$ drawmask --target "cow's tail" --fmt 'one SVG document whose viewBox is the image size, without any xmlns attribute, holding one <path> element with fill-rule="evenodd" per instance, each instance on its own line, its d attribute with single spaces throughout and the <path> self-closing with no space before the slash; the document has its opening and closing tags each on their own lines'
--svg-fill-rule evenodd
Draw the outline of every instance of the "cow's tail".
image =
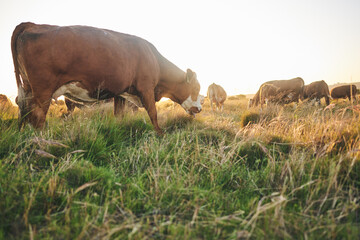
<svg viewBox="0 0 360 240">
<path fill-rule="evenodd" d="M 14 66 L 15 72 L 16 81 L 18 89 L 18 95 L 16 98 L 16 103 L 18 104 L 19 108 L 19 118 L 20 122 L 19 123 L 19 127 L 23 126 L 22 125 L 23 119 L 25 111 L 26 105 L 25 101 L 26 95 L 24 87 L 24 85 L 20 76 L 19 64 L 18 59 L 17 45 L 18 39 L 21 33 L 23 33 L 30 23 L 22 23 L 17 26 L 13 32 L 11 40 L 11 47 Z"/>
<path fill-rule="evenodd" d="M 18 59 L 17 58 L 18 53 L 17 52 L 17 41 L 20 34 L 25 30 L 28 25 L 28 23 L 22 23 L 18 25 L 13 32 L 11 40 L 11 47 L 13 60 L 15 71 L 16 80 L 18 88 L 22 87 L 23 84 L 22 83 L 20 76 Z"/>
</svg>

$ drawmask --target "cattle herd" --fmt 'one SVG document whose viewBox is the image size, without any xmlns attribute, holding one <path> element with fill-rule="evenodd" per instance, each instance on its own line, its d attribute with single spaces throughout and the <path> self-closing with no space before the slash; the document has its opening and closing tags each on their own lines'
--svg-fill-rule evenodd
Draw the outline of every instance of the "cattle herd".
<svg viewBox="0 0 360 240">
<path fill-rule="evenodd" d="M 350 84 L 339 86 L 332 88 L 330 92 L 327 84 L 324 80 L 318 81 L 313 82 L 305 86 L 302 78 L 298 77 L 293 79 L 287 80 L 279 80 L 269 81 L 262 84 L 257 92 L 254 96 L 254 98 L 249 100 L 249 107 L 252 107 L 266 103 L 267 104 L 270 102 L 279 104 L 284 103 L 298 102 L 300 100 L 314 100 L 320 104 L 321 99 L 324 98 L 327 105 L 330 103 L 330 99 L 334 99 L 347 98 L 351 101 L 356 99 L 357 90 L 356 85 Z"/>
<path fill-rule="evenodd" d="M 169 98 L 182 106 L 187 113 L 194 116 L 201 111 L 204 97 L 199 94 L 200 86 L 195 72 L 189 69 L 185 72 L 161 55 L 151 43 L 138 37 L 109 30 L 83 26 L 70 26 L 64 27 L 49 25 L 40 25 L 28 22 L 19 24 L 12 33 L 11 46 L 18 93 L 16 102 L 19 107 L 19 127 L 28 121 L 32 126 L 42 128 L 52 99 L 56 99 L 60 96 L 66 96 L 65 101 L 70 113 L 76 106 L 81 107 L 85 103 L 95 102 L 99 100 L 114 99 L 114 114 L 121 114 L 127 103 L 134 109 L 141 107 L 145 108 L 157 132 L 161 135 L 162 131 L 158 125 L 155 103 L 163 97 Z M 356 99 L 357 90 L 355 85 L 345 85 L 333 88 L 330 92 L 326 81 L 318 81 L 304 86 L 304 80 L 299 77 L 288 80 L 274 80 L 263 83 L 249 103 L 249 107 L 263 106 L 270 103 L 283 104 L 307 100 L 319 101 L 323 98 L 328 106 L 330 99 L 344 98 Z M 224 89 L 219 85 L 213 83 L 208 88 L 207 94 L 212 110 L 218 110 L 222 111 L 227 95 Z"/>
</svg>

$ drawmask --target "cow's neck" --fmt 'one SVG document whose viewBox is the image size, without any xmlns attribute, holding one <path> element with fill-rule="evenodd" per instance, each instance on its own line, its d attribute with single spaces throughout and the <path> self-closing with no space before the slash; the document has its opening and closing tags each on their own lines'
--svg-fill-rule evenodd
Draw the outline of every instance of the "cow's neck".
<svg viewBox="0 0 360 240">
<path fill-rule="evenodd" d="M 166 97 L 171 99 L 171 100 L 180 104 L 190 95 L 189 85 L 186 81 L 186 73 L 180 69 L 175 65 L 167 60 L 168 59 L 163 58 L 160 62 L 161 73 L 160 80 L 156 88 L 155 95 L 156 93 L 156 101 L 159 101 L 162 97 Z"/>
</svg>

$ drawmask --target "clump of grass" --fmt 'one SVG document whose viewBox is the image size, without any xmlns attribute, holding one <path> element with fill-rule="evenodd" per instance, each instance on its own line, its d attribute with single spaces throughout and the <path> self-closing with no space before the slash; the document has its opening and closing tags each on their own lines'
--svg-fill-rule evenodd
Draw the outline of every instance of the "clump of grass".
<svg viewBox="0 0 360 240">
<path fill-rule="evenodd" d="M 179 129 L 183 129 L 192 124 L 193 122 L 193 118 L 192 116 L 184 115 L 180 115 L 175 116 L 172 116 L 166 119 L 165 126 L 166 130 L 171 132 L 172 131 Z"/>
<path fill-rule="evenodd" d="M 291 149 L 291 143 L 286 137 L 278 135 L 270 135 L 266 136 L 266 144 L 276 149 L 280 152 L 288 155 Z"/>
<path fill-rule="evenodd" d="M 90 162 L 84 160 L 77 162 L 59 174 L 59 175 L 66 183 L 70 188 L 76 189 L 88 183 L 93 183 L 95 184 L 82 193 L 85 194 L 86 192 L 90 192 L 93 194 L 101 195 L 102 191 L 103 191 L 112 186 L 114 186 L 115 180 L 114 173 L 110 169 L 102 167 L 96 167 Z"/>
<path fill-rule="evenodd" d="M 244 127 L 248 125 L 249 124 L 254 124 L 259 122 L 260 120 L 260 114 L 256 112 L 253 112 L 249 111 L 244 113 L 243 114 L 241 118 L 241 127 Z"/>
<path fill-rule="evenodd" d="M 243 159 L 244 159 L 246 165 L 250 168 L 258 169 L 267 164 L 268 159 L 266 154 L 267 150 L 261 143 L 254 141 L 252 142 L 246 142 L 242 144 L 238 147 L 237 154 Z"/>
</svg>

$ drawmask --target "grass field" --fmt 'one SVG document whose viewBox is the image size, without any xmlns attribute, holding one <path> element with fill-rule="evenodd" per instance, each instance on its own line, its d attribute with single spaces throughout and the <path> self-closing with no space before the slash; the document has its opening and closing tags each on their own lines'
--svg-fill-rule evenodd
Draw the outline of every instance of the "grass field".
<svg viewBox="0 0 360 240">
<path fill-rule="evenodd" d="M 352 105 L 347 101 L 338 101 L 330 108 L 303 103 L 298 105 L 272 106 L 262 109 L 257 108 L 248 110 L 246 100 L 233 97 L 225 102 L 224 113 L 212 113 L 206 100 L 203 111 L 194 119 L 187 116 L 184 110 L 165 101 L 158 104 L 158 119 L 166 134 L 157 136 L 145 111 L 125 114 L 124 118 L 115 118 L 109 105 L 78 111 L 65 119 L 58 108 L 52 107 L 48 115 L 46 128 L 38 132 L 27 125 L 22 131 L 18 130 L 15 108 L 0 109 L 0 239 L 248 239 L 359 239 L 360 233 L 360 114 L 358 105 Z"/>
</svg>

